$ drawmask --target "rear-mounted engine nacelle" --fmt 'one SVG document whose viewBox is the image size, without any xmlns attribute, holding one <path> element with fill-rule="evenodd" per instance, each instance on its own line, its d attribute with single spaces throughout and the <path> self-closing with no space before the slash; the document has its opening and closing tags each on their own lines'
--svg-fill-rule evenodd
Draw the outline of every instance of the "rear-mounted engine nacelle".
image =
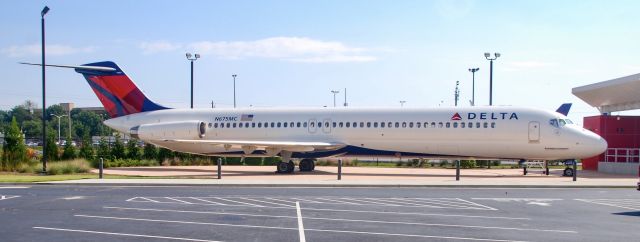
<svg viewBox="0 0 640 242">
<path fill-rule="evenodd" d="M 207 127 L 205 122 L 197 121 L 182 121 L 180 122 L 169 122 L 139 125 L 130 129 L 130 133 L 131 137 L 143 140 L 179 139 L 199 139 L 205 137 Z"/>
</svg>

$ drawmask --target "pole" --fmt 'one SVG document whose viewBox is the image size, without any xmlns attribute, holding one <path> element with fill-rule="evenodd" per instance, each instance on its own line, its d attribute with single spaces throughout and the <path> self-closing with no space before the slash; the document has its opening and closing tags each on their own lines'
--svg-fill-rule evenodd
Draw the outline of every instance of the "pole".
<svg viewBox="0 0 640 242">
<path fill-rule="evenodd" d="M 195 75 L 193 75 L 194 63 L 192 59 L 190 64 L 191 68 L 191 97 L 190 106 L 192 110 L 193 108 L 193 92 L 194 80 L 193 76 Z"/>
<path fill-rule="evenodd" d="M 459 181 L 460 179 L 460 160 L 456 160 L 456 181 Z"/>
<path fill-rule="evenodd" d="M 342 164 L 342 160 L 340 158 L 338 161 L 338 180 L 341 180 Z"/>
<path fill-rule="evenodd" d="M 574 160 L 573 163 L 573 181 L 576 181 L 577 179 L 577 160 Z"/>
<path fill-rule="evenodd" d="M 48 10 L 48 8 L 46 5 L 42 12 L 41 25 L 41 38 L 42 60 L 42 129 L 43 149 L 42 172 L 44 174 L 46 174 L 47 157 L 46 153 L 47 149 L 47 144 L 46 114 L 45 116 L 46 110 L 46 91 L 45 86 L 46 88 L 45 67 L 45 21 L 44 16 Z"/>
<path fill-rule="evenodd" d="M 472 105 L 475 106 L 475 71 L 472 71 Z"/>
<path fill-rule="evenodd" d="M 58 120 L 58 145 L 62 144 L 60 143 L 61 139 L 60 124 L 60 120 L 62 116 L 57 116 Z"/>
<path fill-rule="evenodd" d="M 336 107 L 336 94 L 338 94 L 334 92 L 333 95 L 333 106 Z"/>
<path fill-rule="evenodd" d="M 217 163 L 217 179 L 221 179 L 221 169 L 222 159 L 220 158 L 218 158 Z"/>
<path fill-rule="evenodd" d="M 236 108 L 236 76 L 238 75 L 234 74 L 232 75 L 233 79 L 233 92 L 234 104 L 234 108 Z"/>
<path fill-rule="evenodd" d="M 347 90 L 345 87 L 344 92 L 344 107 L 348 106 L 347 105 Z"/>
<path fill-rule="evenodd" d="M 99 169 L 99 179 L 103 179 L 103 173 L 104 161 L 102 157 L 100 158 Z"/>
<path fill-rule="evenodd" d="M 490 100 L 489 105 L 492 106 L 492 80 L 493 64 L 493 60 L 490 60 Z"/>
</svg>

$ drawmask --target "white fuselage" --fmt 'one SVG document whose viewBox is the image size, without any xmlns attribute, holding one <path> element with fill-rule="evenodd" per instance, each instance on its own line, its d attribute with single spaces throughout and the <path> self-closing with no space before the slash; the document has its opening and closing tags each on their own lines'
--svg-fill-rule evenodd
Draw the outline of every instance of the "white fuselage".
<svg viewBox="0 0 640 242">
<path fill-rule="evenodd" d="M 434 157 L 452 157 L 486 159 L 536 159 L 545 160 L 587 158 L 603 153 L 607 146 L 606 142 L 599 136 L 574 124 L 565 124 L 566 117 L 557 113 L 531 108 L 493 106 L 489 107 L 439 108 L 275 108 L 261 109 L 249 108 L 227 109 L 173 109 L 139 113 L 108 120 L 104 123 L 120 132 L 129 133 L 132 128 L 146 124 L 158 124 L 184 121 L 205 122 L 206 134 L 195 139 L 208 140 L 230 140 L 308 142 L 329 142 L 343 145 L 327 150 L 291 150 L 300 156 L 318 157 L 340 155 L 371 156 Z M 165 138 L 180 139 L 193 139 L 193 137 L 176 137 L 182 134 L 171 130 L 164 130 L 145 141 L 178 151 L 198 154 L 231 156 L 246 155 L 262 155 L 259 150 L 247 154 L 242 148 L 222 145 L 175 143 L 164 143 Z"/>
</svg>

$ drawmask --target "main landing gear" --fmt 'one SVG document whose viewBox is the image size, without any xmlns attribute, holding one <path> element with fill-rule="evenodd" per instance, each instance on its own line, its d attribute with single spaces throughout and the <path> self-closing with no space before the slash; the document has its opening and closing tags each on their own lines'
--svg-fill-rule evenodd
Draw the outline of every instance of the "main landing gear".
<svg viewBox="0 0 640 242">
<path fill-rule="evenodd" d="M 282 161 L 277 163 L 277 173 L 293 173 L 295 168 L 295 163 L 291 160 L 287 161 L 289 162 L 284 162 Z M 315 170 L 315 160 L 313 159 L 302 159 L 299 163 L 299 170 L 302 172 L 309 172 Z"/>
</svg>

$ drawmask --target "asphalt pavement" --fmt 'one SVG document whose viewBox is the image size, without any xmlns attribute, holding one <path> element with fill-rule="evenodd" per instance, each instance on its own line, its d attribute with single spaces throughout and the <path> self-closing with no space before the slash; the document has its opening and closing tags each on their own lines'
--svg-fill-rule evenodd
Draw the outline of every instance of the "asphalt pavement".
<svg viewBox="0 0 640 242">
<path fill-rule="evenodd" d="M 136 186 L 22 185 L 18 186 L 0 186 L 0 240 L 5 241 L 582 241 L 639 241 L 638 226 L 640 216 L 640 192 L 633 189 L 582 189 L 446 188 L 396 188 L 280 187 Z"/>
</svg>

